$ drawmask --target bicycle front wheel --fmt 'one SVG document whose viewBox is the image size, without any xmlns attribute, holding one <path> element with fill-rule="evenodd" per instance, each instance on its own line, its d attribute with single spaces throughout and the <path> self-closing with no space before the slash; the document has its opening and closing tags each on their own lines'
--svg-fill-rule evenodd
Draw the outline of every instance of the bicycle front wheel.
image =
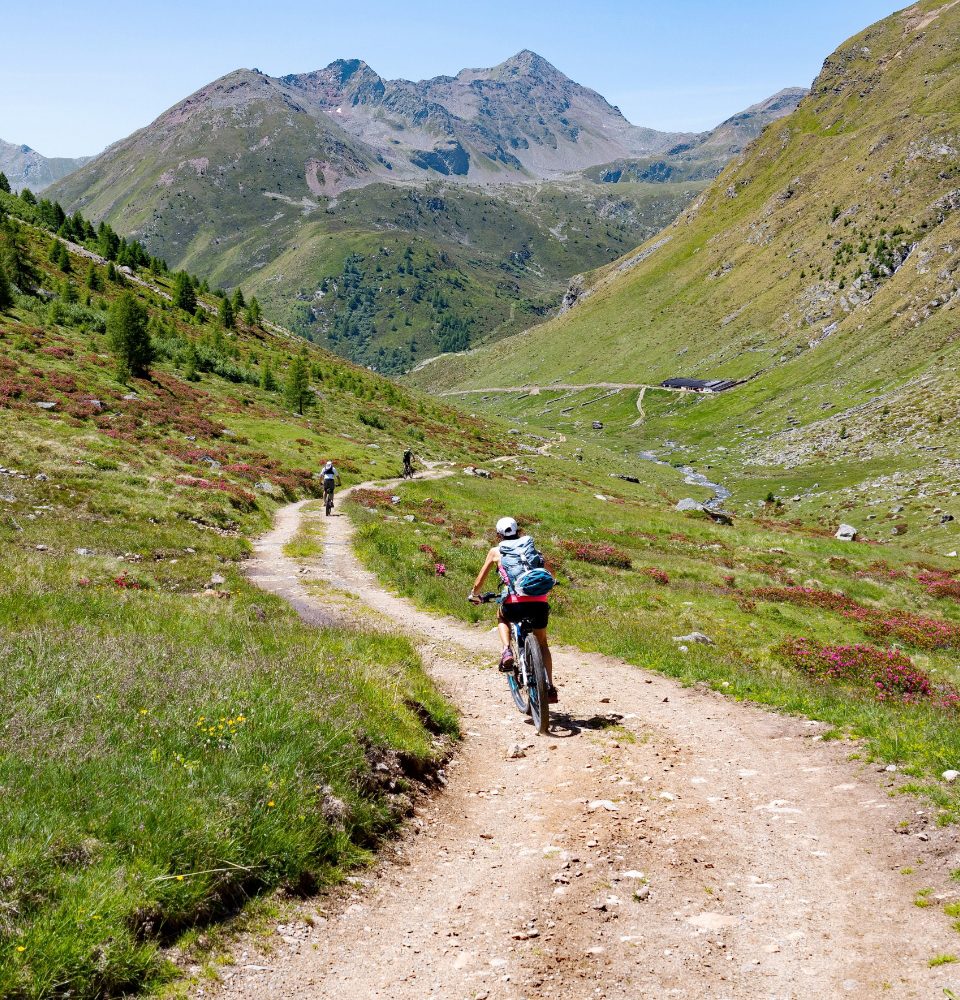
<svg viewBox="0 0 960 1000">
<path fill-rule="evenodd" d="M 525 652 L 528 676 L 530 713 L 537 732 L 542 735 L 547 734 L 549 727 L 549 699 L 547 678 L 539 643 L 533 634 L 526 637 Z"/>
</svg>

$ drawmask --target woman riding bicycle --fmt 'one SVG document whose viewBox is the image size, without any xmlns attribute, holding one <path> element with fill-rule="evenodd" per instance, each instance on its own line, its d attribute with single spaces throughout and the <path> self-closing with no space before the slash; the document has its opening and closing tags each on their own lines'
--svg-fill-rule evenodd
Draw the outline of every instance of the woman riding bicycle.
<svg viewBox="0 0 960 1000">
<path fill-rule="evenodd" d="M 480 603 L 479 591 L 490 570 L 495 566 L 504 585 L 504 594 L 498 604 L 497 620 L 499 636 L 504 647 L 499 664 L 499 670 L 508 673 L 514 669 L 514 656 L 510 642 L 511 635 L 510 627 L 513 622 L 527 621 L 540 646 L 549 685 L 549 700 L 551 704 L 557 703 L 558 697 L 552 675 L 552 658 L 547 639 L 547 628 L 550 610 L 547 596 L 528 596 L 515 593 L 510 577 L 504 566 L 504 556 L 509 557 L 510 549 L 525 545 L 536 551 L 529 536 L 520 536 L 516 519 L 505 517 L 497 521 L 496 528 L 499 543 L 491 548 L 469 595 L 469 600 L 474 603 Z"/>
</svg>

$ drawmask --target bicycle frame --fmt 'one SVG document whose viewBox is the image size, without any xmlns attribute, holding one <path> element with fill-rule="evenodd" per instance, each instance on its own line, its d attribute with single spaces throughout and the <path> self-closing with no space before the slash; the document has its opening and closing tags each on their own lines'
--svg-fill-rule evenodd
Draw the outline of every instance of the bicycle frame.
<svg viewBox="0 0 960 1000">
<path fill-rule="evenodd" d="M 536 668 L 527 663 L 527 644 L 534 632 L 527 620 L 522 620 L 509 623 L 510 632 L 514 655 L 514 669 L 507 674 L 507 681 L 514 703 L 520 712 L 531 715 L 540 733 L 546 733 L 549 722 L 549 708 L 546 696 L 545 679 L 541 663 L 539 687 L 535 676 Z M 479 598 L 482 603 L 491 603 L 498 599 L 498 594 L 488 593 Z"/>
</svg>

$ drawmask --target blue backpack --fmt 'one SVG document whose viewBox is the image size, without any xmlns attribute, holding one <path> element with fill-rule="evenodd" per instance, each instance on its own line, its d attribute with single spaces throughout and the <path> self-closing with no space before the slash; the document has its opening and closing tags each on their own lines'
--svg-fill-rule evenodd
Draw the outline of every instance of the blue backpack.
<svg viewBox="0 0 960 1000">
<path fill-rule="evenodd" d="M 545 562 L 542 554 L 537 549 L 531 536 L 525 535 L 515 539 L 505 539 L 499 543 L 501 574 L 510 592 L 520 596 L 542 596 L 550 592 L 555 584 L 554 577 L 544 568 Z"/>
</svg>

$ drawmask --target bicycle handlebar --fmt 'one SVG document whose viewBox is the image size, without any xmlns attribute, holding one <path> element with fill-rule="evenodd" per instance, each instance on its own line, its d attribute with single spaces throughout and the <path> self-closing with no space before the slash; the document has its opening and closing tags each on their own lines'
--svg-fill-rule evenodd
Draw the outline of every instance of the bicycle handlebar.
<svg viewBox="0 0 960 1000">
<path fill-rule="evenodd" d="M 491 603 L 499 599 L 499 593 L 493 592 L 489 592 L 481 595 L 468 595 L 468 600 L 472 603 L 482 604 Z"/>
</svg>

